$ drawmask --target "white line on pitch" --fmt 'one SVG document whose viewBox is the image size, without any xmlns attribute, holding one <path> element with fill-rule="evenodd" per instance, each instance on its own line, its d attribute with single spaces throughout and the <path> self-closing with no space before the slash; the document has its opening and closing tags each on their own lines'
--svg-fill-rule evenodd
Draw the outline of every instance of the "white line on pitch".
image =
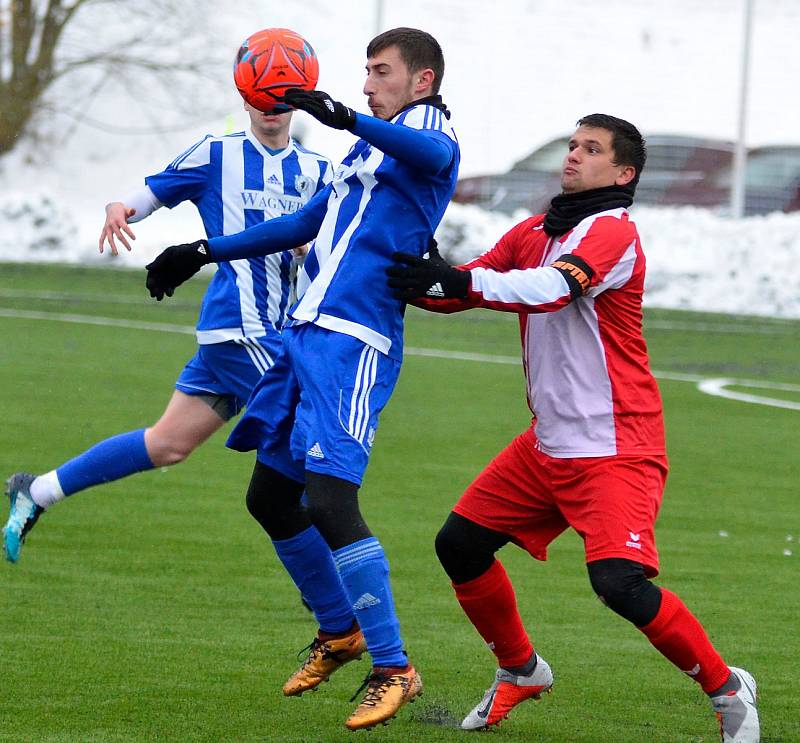
<svg viewBox="0 0 800 743">
<path fill-rule="evenodd" d="M 738 392 L 726 389 L 730 386 L 735 386 L 796 392 L 800 392 L 800 385 L 757 380 L 709 378 L 691 374 L 653 370 L 653 374 L 659 379 L 694 383 L 702 393 L 738 401 L 800 411 L 800 402 L 796 402 Z M 194 335 L 195 327 L 87 315 L 4 309 L 0 307 L 0 317 L 61 322 L 99 326 L 119 327 L 140 330 L 186 334 Z M 493 355 L 405 346 L 405 355 L 511 365 L 521 365 L 521 359 L 515 356 Z"/>
<path fill-rule="evenodd" d="M 194 335 L 196 331 L 194 327 L 161 323 L 156 323 L 141 321 L 76 314 L 54 313 L 42 311 L 14 310 L 0 308 L 0 317 L 40 320 L 90 325 L 116 327 L 161 332 L 189 334 Z"/>
<path fill-rule="evenodd" d="M 730 386 L 746 386 L 800 392 L 800 386 L 786 384 L 782 385 L 776 384 L 771 387 L 764 383 L 748 385 L 741 384 L 741 380 L 718 378 L 716 379 L 706 379 L 698 383 L 697 387 L 703 393 L 727 399 L 743 402 L 793 410 L 800 410 L 800 402 L 792 401 L 752 394 L 725 389 Z"/>
<path fill-rule="evenodd" d="M 706 320 L 678 320 L 644 319 L 644 331 L 657 330 L 731 334 L 795 334 L 800 324 L 797 319 L 749 316 L 739 324 L 730 320 L 718 322 Z M 103 303 L 143 306 L 149 301 L 143 297 L 122 296 L 110 297 L 106 294 L 92 294 L 44 290 L 29 290 L 0 287 L 0 297 L 12 299 L 30 299 L 56 301 L 85 302 L 105 302 Z M 495 312 L 490 318 L 495 320 L 499 318 L 517 323 L 517 314 L 505 313 L 497 316 Z M 476 321 L 490 319 L 489 315 L 476 313 L 469 320 Z M 432 320 L 440 316 L 426 313 L 426 317 Z M 189 306 L 188 302 L 180 302 L 183 306 Z M 171 299 L 172 304 L 181 300 Z"/>
</svg>

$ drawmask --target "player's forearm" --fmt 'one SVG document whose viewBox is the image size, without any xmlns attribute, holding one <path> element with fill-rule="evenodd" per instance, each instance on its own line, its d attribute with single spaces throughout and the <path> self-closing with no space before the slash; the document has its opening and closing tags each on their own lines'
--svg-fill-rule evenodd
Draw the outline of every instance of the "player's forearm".
<svg viewBox="0 0 800 743">
<path fill-rule="evenodd" d="M 574 299 L 570 286 L 561 271 L 549 266 L 542 267 L 499 272 L 482 268 L 475 268 L 470 271 L 471 277 L 468 299 L 472 302 L 472 306 L 517 313 L 537 313 L 558 311 Z"/>
<path fill-rule="evenodd" d="M 290 249 L 314 239 L 319 226 L 310 225 L 297 217 L 298 213 L 267 221 L 231 235 L 212 238 L 208 240 L 211 256 L 216 262 L 264 256 Z"/>
<path fill-rule="evenodd" d="M 211 255 L 214 261 L 227 261 L 239 259 L 257 257 L 293 249 L 315 239 L 324 218 L 330 186 L 328 186 L 312 198 L 302 209 L 297 212 L 264 222 L 232 235 L 211 238 L 208 242 Z"/>
<path fill-rule="evenodd" d="M 127 220 L 128 223 L 135 223 L 144 219 L 162 206 L 162 203 L 148 186 L 145 187 L 130 194 L 120 201 L 127 208 L 135 211 Z"/>
<path fill-rule="evenodd" d="M 415 169 L 428 173 L 434 174 L 439 172 L 449 165 L 453 157 L 453 150 L 443 141 L 424 133 L 420 130 L 399 124 L 395 124 L 373 117 L 356 113 L 356 123 L 352 130 L 357 135 L 388 155 L 407 164 Z"/>
<path fill-rule="evenodd" d="M 427 311 L 443 314 L 450 314 L 470 309 L 479 306 L 475 301 L 469 298 L 465 299 L 457 299 L 453 298 L 443 299 L 418 298 L 408 303 Z"/>
</svg>

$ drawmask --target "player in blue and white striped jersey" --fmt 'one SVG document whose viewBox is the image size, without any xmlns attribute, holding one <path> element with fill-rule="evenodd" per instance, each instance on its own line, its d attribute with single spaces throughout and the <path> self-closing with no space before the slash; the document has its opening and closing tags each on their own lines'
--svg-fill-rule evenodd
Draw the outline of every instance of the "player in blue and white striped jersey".
<svg viewBox="0 0 800 743">
<path fill-rule="evenodd" d="M 441 49 L 431 35 L 414 29 L 393 29 L 373 39 L 367 50 L 367 80 L 363 89 L 374 117 L 359 115 L 321 91 L 288 90 L 284 100 L 330 126 L 351 131 L 360 138 L 336 172 L 332 183 L 298 213 L 248 229 L 240 234 L 168 248 L 148 268 L 147 286 L 155 298 L 169 293 L 207 261 L 254 256 L 280 250 L 297 241 L 314 240 L 297 285 L 306 287 L 283 334 L 284 352 L 257 385 L 244 416 L 227 443 L 237 450 L 257 449 L 258 459 L 248 494 L 248 509 L 272 538 L 292 549 L 293 563 L 289 570 L 298 585 L 309 575 L 322 576 L 330 548 L 337 571 L 300 588 L 319 619 L 319 606 L 340 605 L 344 597 L 357 623 L 338 633 L 320 632 L 304 665 L 284 684 L 284 695 L 298 695 L 324 681 L 342 664 L 368 650 L 374 663 L 365 698 L 345 723 L 349 729 L 367 728 L 388 720 L 422 690 L 421 678 L 406 657 L 394 608 L 384 551 L 359 512 L 358 491 L 371 451 L 381 411 L 391 396 L 401 366 L 404 304 L 387 290 L 385 273 L 395 252 L 410 247 L 420 257 L 426 252 L 455 187 L 460 156 L 457 140 L 438 92 L 444 67 Z M 289 433 L 295 461 L 285 458 L 285 444 Z M 308 509 L 300 507 L 304 479 Z"/>
<path fill-rule="evenodd" d="M 196 204 L 209 238 L 232 234 L 276 217 L 296 212 L 330 181 L 332 175 L 330 162 L 318 154 L 308 151 L 291 139 L 280 148 L 261 143 L 252 130 L 222 137 L 208 136 L 180 156 L 163 171 L 145 179 L 148 188 L 161 203 L 171 208 L 187 199 Z M 282 327 L 293 299 L 290 295 L 293 257 L 289 250 L 271 255 L 220 263 L 203 301 L 197 328 L 198 342 L 202 345 L 265 336 Z M 245 105 L 261 127 L 280 126 L 281 138 L 286 138 L 291 113 L 265 114 Z"/>
<path fill-rule="evenodd" d="M 41 477 L 19 472 L 8 480 L 7 489 L 12 509 L 3 533 L 6 559 L 16 563 L 23 539 L 43 511 L 61 499 L 89 487 L 146 470 L 180 462 L 242 409 L 259 377 L 271 366 L 280 349 L 280 333 L 294 298 L 297 257 L 289 250 L 266 256 L 220 262 L 204 298 L 197 326 L 198 351 L 179 375 L 174 392 L 162 416 L 153 426 L 110 437 Z M 296 212 L 332 180 L 332 167 L 327 159 L 302 147 L 288 135 L 293 113 L 265 114 L 245 104 L 251 124 L 249 131 L 218 137 L 209 135 L 188 149 L 160 172 L 145 178 L 145 186 L 123 200 L 106 205 L 106 219 L 98 244 L 102 253 L 106 246 L 116 255 L 119 243 L 129 250 L 134 234 L 129 224 L 145 218 L 163 205 L 171 208 L 184 201 L 192 201 L 198 209 L 209 239 L 237 232 L 270 219 Z"/>
</svg>

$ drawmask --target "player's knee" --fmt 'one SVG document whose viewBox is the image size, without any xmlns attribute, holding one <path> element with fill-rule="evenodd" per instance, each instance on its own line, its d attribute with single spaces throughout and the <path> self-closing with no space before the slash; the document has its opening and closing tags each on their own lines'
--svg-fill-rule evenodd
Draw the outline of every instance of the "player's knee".
<svg viewBox="0 0 800 743">
<path fill-rule="evenodd" d="M 303 485 L 284 476 L 275 470 L 257 462 L 246 494 L 246 504 L 248 511 L 274 541 L 291 538 L 310 526 L 309 518 L 301 504 Z"/>
<path fill-rule="evenodd" d="M 629 560 L 612 558 L 592 562 L 587 565 L 590 581 L 593 589 L 600 599 L 613 611 L 638 626 L 644 626 L 654 619 L 660 606 L 661 598 L 660 590 L 646 578 L 643 565 Z"/>
<path fill-rule="evenodd" d="M 461 526 L 458 522 L 448 518 L 437 534 L 435 540 L 435 548 L 437 556 L 445 571 L 449 573 L 451 568 L 460 563 L 469 556 L 468 542 Z"/>
<path fill-rule="evenodd" d="M 335 550 L 373 536 L 360 511 L 358 500 L 358 486 L 354 483 L 331 476 L 307 472 L 307 509 L 310 520 L 316 526 L 331 549 Z"/>
<path fill-rule="evenodd" d="M 252 480 L 246 494 L 245 498 L 247 510 L 254 519 L 260 523 L 268 520 L 268 499 L 254 487 Z"/>
<path fill-rule="evenodd" d="M 608 606 L 616 611 L 616 607 L 624 604 L 634 597 L 641 584 L 646 582 L 643 566 L 632 561 L 621 559 L 605 559 L 589 563 L 587 567 L 591 584 L 594 591 Z"/>
<path fill-rule="evenodd" d="M 358 486 L 354 483 L 336 477 L 313 472 L 307 472 L 307 510 L 312 521 L 323 534 L 341 522 L 346 523 L 362 520 L 358 503 Z"/>
<path fill-rule="evenodd" d="M 307 497 L 306 502 L 306 510 L 310 521 L 323 533 L 332 515 L 326 504 L 322 504 Z"/>
<path fill-rule="evenodd" d="M 169 466 L 182 462 L 191 454 L 195 447 L 193 442 L 183 441 L 160 436 L 151 429 L 150 429 L 146 438 L 146 443 L 148 454 L 154 466 L 158 467 Z"/>
<path fill-rule="evenodd" d="M 453 583 L 460 584 L 477 578 L 489 569 L 493 563 L 495 552 L 508 541 L 509 537 L 485 528 L 452 511 L 436 536 L 435 545 L 437 556 L 443 568 Z"/>
</svg>

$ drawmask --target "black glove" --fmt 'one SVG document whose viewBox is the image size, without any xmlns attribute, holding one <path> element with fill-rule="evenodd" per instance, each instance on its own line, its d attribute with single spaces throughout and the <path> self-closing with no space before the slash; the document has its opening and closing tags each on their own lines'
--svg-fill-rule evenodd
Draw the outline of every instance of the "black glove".
<svg viewBox="0 0 800 743">
<path fill-rule="evenodd" d="M 307 91 L 300 88 L 290 88 L 278 100 L 295 108 L 307 112 L 323 124 L 338 129 L 352 129 L 355 124 L 355 112 L 341 103 L 333 100 L 328 94 L 321 91 Z"/>
<path fill-rule="evenodd" d="M 192 243 L 173 246 L 167 248 L 145 267 L 147 271 L 146 287 L 152 297 L 160 301 L 166 296 L 172 296 L 175 288 L 183 283 L 199 271 L 202 266 L 212 262 L 208 242 L 204 239 Z"/>
<path fill-rule="evenodd" d="M 455 269 L 441 257 L 434 241 L 429 250 L 429 258 L 423 259 L 411 254 L 400 252 L 394 254 L 395 265 L 388 268 L 386 272 L 389 277 L 388 284 L 394 291 L 394 297 L 408 302 L 419 297 L 442 298 L 456 298 L 463 299 L 467 297 L 470 284 L 470 272 Z"/>
</svg>

